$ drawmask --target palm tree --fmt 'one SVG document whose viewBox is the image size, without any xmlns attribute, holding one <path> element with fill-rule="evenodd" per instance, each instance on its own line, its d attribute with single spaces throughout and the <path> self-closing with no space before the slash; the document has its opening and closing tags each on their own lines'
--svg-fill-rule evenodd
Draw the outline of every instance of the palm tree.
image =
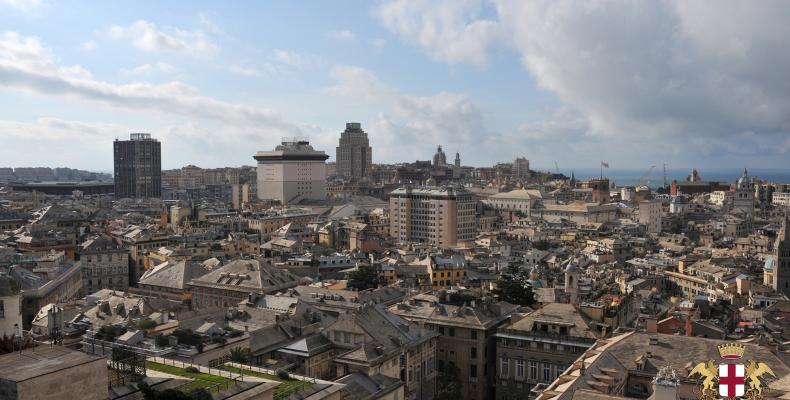
<svg viewBox="0 0 790 400">
<path fill-rule="evenodd" d="M 229 352 L 230 361 L 241 364 L 248 364 L 250 357 L 250 353 L 249 349 L 244 348 L 236 346 L 238 347 L 231 348 Z"/>
</svg>

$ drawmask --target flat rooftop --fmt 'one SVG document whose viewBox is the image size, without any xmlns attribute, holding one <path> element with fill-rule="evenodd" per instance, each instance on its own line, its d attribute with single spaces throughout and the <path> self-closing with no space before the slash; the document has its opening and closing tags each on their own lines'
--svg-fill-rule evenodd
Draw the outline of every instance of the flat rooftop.
<svg viewBox="0 0 790 400">
<path fill-rule="evenodd" d="M 51 347 L 47 345 L 39 346 L 34 349 L 28 349 L 7 354 L 0 356 L 0 380 L 5 380 L 19 382 L 62 370 L 89 363 L 102 358 L 77 351 L 58 346 Z"/>
</svg>

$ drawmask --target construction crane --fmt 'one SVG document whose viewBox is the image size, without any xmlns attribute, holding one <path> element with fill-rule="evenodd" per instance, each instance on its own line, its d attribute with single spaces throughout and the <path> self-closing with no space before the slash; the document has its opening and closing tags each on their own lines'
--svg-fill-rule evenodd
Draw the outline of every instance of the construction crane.
<svg viewBox="0 0 790 400">
<path fill-rule="evenodd" d="M 652 173 L 656 166 L 652 165 L 640 178 L 636 185 L 637 189 L 638 189 L 644 186 L 648 186 L 651 173 Z"/>
</svg>

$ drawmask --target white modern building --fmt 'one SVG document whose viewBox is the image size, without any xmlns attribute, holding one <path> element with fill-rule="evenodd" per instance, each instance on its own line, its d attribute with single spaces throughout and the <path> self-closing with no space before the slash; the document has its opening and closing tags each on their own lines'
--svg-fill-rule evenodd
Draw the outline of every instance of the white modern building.
<svg viewBox="0 0 790 400">
<path fill-rule="evenodd" d="M 295 203 L 301 200 L 324 200 L 326 196 L 326 167 L 325 163 L 329 156 L 324 152 L 313 149 L 308 140 L 299 138 L 283 138 L 282 143 L 272 151 L 258 151 L 254 157 L 258 161 L 257 179 L 258 199 L 279 201 L 283 204 Z"/>
</svg>

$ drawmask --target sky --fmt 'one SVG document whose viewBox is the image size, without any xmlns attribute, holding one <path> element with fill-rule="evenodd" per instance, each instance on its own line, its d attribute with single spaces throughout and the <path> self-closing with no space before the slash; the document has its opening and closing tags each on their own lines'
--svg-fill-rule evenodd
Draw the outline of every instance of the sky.
<svg viewBox="0 0 790 400">
<path fill-rule="evenodd" d="M 283 137 L 308 137 L 313 145 L 333 157 L 345 122 L 360 122 L 369 135 L 375 164 L 429 160 L 440 144 L 451 159 L 459 151 L 463 165 L 482 166 L 526 156 L 534 169 L 596 168 L 604 159 L 614 168 L 645 168 L 666 163 L 670 167 L 723 168 L 790 168 L 790 9 L 784 1 L 698 1 L 434 0 L 213 2 L 0 0 L 0 166 L 63 166 L 101 171 L 112 170 L 112 140 L 145 131 L 162 141 L 162 168 L 176 168 L 190 164 L 206 167 L 252 165 L 255 151 L 273 149 Z"/>
</svg>

